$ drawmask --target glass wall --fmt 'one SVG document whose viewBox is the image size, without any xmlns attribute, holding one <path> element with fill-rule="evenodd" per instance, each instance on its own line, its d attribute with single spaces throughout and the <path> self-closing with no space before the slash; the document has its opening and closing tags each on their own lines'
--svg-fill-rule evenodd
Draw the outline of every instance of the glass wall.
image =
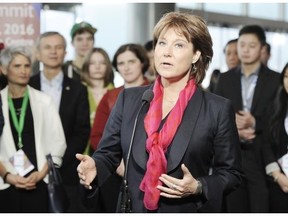
<svg viewBox="0 0 288 216">
<path fill-rule="evenodd" d="M 230 4 L 222 3 L 210 3 L 196 4 L 182 3 L 178 3 L 176 3 L 176 7 L 181 8 L 203 10 L 211 12 L 220 13 L 230 15 L 239 15 L 239 19 L 242 17 L 247 17 L 278 21 L 288 20 L 288 4 L 272 3 L 235 3 Z M 203 83 L 203 87 L 208 87 L 210 80 L 211 74 L 214 69 L 218 69 L 222 72 L 227 71 L 223 49 L 226 43 L 231 39 L 237 38 L 239 29 L 242 26 L 246 24 L 244 22 L 239 28 L 231 27 L 226 27 L 220 26 L 224 23 L 219 23 L 217 24 L 213 23 L 213 26 L 209 26 L 209 30 L 213 40 L 213 46 L 214 56 Z M 278 30 L 274 32 L 267 31 L 266 34 L 267 41 L 271 46 L 271 57 L 268 63 L 268 67 L 280 73 L 287 62 L 288 51 L 287 47 L 288 41 L 288 33 L 282 30 Z M 229 20 L 225 21 L 225 26 L 229 26 Z M 214 20 L 210 20 L 211 24 Z M 241 24 L 241 20 L 237 20 Z M 233 26 L 232 22 L 231 26 Z"/>
<path fill-rule="evenodd" d="M 229 14 L 234 15 L 241 15 L 243 12 L 243 4 L 239 3 L 205 3 L 204 6 L 204 10 L 213 12 Z"/>
<path fill-rule="evenodd" d="M 284 15 L 284 20 L 288 22 L 288 4 L 286 4 L 288 3 L 284 4 L 284 10 L 286 13 Z"/>
<path fill-rule="evenodd" d="M 281 19 L 280 14 L 281 16 L 280 9 L 281 11 L 280 4 L 278 3 L 249 3 L 248 6 L 248 16 L 258 18 L 273 20 L 279 20 Z"/>
<path fill-rule="evenodd" d="M 227 67 L 225 62 L 225 58 L 223 50 L 224 47 L 229 40 L 237 38 L 239 29 L 235 28 L 227 28 L 221 27 L 209 26 L 209 31 L 211 35 L 213 42 L 213 50 L 214 54 L 211 65 L 208 70 L 205 78 L 203 82 L 203 87 L 208 87 L 209 85 L 211 74 L 214 69 L 218 69 L 222 72 L 227 71 Z M 288 51 L 287 47 L 288 41 L 288 34 L 281 32 L 266 32 L 266 40 L 271 46 L 271 55 L 270 59 L 268 63 L 268 67 L 278 72 L 281 72 L 283 68 L 288 61 L 287 57 L 288 55 Z"/>
<path fill-rule="evenodd" d="M 131 16 L 135 16 L 135 11 L 132 6 L 138 3 L 114 3 L 84 3 L 76 7 L 74 12 L 53 11 L 49 10 L 42 10 L 41 15 L 41 32 L 48 31 L 58 31 L 65 36 L 68 46 L 66 59 L 72 59 L 74 55 L 72 46 L 71 45 L 70 30 L 74 22 L 84 20 L 90 23 L 98 29 L 95 36 L 96 46 L 104 48 L 108 53 L 111 59 L 119 46 L 125 43 L 139 43 L 143 44 L 147 41 L 142 40 L 137 29 L 135 29 L 135 19 Z M 288 4 L 277 4 L 269 3 L 258 4 L 254 3 L 249 4 L 239 3 L 198 3 L 178 2 L 175 7 L 199 9 L 203 9 L 215 12 L 227 14 L 240 15 L 245 13 L 259 18 L 272 19 L 278 19 L 280 11 L 279 5 L 283 6 L 288 12 Z M 209 29 L 213 39 L 213 43 L 214 57 L 202 85 L 206 88 L 209 84 L 211 74 L 214 69 L 220 69 L 222 72 L 227 70 L 223 50 L 226 43 L 230 40 L 238 37 L 239 28 L 233 27 L 223 27 L 220 23 L 217 27 L 214 23 Z M 272 54 L 269 65 L 272 69 L 280 72 L 287 61 L 288 51 L 287 47 L 288 37 L 287 32 L 267 32 L 267 41 L 271 44 L 272 50 Z M 144 27 L 149 20 L 148 13 L 147 18 L 137 22 L 140 28 Z M 118 73 L 116 73 L 116 85 L 121 85 L 123 81 Z M 288 22 L 288 13 L 286 12 L 283 15 Z M 153 26 L 150 26 L 152 32 Z M 226 21 L 229 25 L 229 20 Z"/>
<path fill-rule="evenodd" d="M 41 22 L 40 29 L 40 33 L 42 33 L 48 31 L 56 31 L 63 35 L 65 37 L 67 44 L 67 49 L 66 60 L 71 59 L 74 57 L 74 53 L 73 48 L 71 44 L 70 30 L 74 23 L 74 14 L 70 12 L 51 10 L 42 10 L 41 13 L 40 24 Z M 65 26 L 64 28 L 62 27 Z"/>
</svg>

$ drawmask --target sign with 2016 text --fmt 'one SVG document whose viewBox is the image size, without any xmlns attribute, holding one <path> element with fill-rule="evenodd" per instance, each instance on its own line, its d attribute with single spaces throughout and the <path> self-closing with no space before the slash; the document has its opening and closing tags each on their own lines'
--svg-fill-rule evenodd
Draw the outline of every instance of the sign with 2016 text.
<svg viewBox="0 0 288 216">
<path fill-rule="evenodd" d="M 33 46 L 36 40 L 40 33 L 40 18 L 41 4 L 37 3 L 0 3 L 0 42 L 4 43 L 5 47 L 12 45 L 18 45 Z"/>
</svg>

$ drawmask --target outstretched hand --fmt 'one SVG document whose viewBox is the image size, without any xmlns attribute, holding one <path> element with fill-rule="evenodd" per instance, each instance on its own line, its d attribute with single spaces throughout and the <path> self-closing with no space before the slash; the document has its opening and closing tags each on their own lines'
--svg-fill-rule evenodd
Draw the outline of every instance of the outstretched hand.
<svg viewBox="0 0 288 216">
<path fill-rule="evenodd" d="M 163 182 L 163 186 L 159 185 L 157 187 L 160 191 L 160 195 L 164 197 L 171 198 L 181 198 L 196 194 L 197 184 L 198 186 L 197 180 L 192 176 L 187 167 L 183 164 L 182 163 L 181 168 L 183 172 L 183 177 L 182 179 L 178 179 L 170 176 L 166 174 L 162 174 L 159 178 L 160 181 Z"/>
<path fill-rule="evenodd" d="M 91 183 L 94 179 L 96 177 L 97 173 L 96 165 L 94 161 L 90 156 L 81 154 L 76 154 L 76 158 L 80 161 L 81 161 L 77 168 L 78 176 L 80 180 L 80 184 L 82 184 L 85 188 L 90 189 L 92 189 Z"/>
</svg>

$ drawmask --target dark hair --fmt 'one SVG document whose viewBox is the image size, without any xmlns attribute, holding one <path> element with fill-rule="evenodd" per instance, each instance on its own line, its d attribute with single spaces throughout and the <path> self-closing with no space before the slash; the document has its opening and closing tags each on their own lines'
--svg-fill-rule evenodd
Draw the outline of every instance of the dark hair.
<svg viewBox="0 0 288 216">
<path fill-rule="evenodd" d="M 214 69 L 211 75 L 210 82 L 208 88 L 209 91 L 214 93 L 215 89 L 216 89 L 216 85 L 217 85 L 220 74 L 221 73 L 219 69 Z"/>
<path fill-rule="evenodd" d="M 194 79 L 196 84 L 200 84 L 203 80 L 205 76 L 206 71 L 212 59 L 213 55 L 212 45 L 213 45 L 210 33 L 209 34 L 208 28 L 205 21 L 201 17 L 187 13 L 175 12 L 169 12 L 163 16 L 154 28 L 153 35 L 153 44 L 157 44 L 160 34 L 170 28 L 174 28 L 178 32 L 184 35 L 187 40 L 192 43 L 194 48 L 193 52 L 200 51 L 201 55 L 199 59 L 193 66 L 191 74 L 191 78 Z"/>
<path fill-rule="evenodd" d="M 89 68 L 91 56 L 95 53 L 99 53 L 103 55 L 105 60 L 106 66 L 107 67 L 106 70 L 104 80 L 104 87 L 106 87 L 109 83 L 113 83 L 114 77 L 114 73 L 113 71 L 111 62 L 109 57 L 107 53 L 104 49 L 97 47 L 95 48 L 93 48 L 89 54 L 86 57 L 82 67 L 81 75 L 81 79 L 83 79 L 88 85 L 92 85 L 89 78 Z"/>
<path fill-rule="evenodd" d="M 94 40 L 94 35 L 90 30 L 83 28 L 78 30 L 73 34 L 72 39 L 73 42 L 76 35 L 80 35 L 87 32 L 88 33 L 92 36 L 93 42 Z"/>
<path fill-rule="evenodd" d="M 238 42 L 238 38 L 230 40 L 226 43 L 226 44 L 223 50 L 224 54 L 226 53 L 226 47 L 231 44 L 233 43 L 237 43 Z"/>
<path fill-rule="evenodd" d="M 261 26 L 257 25 L 247 25 L 243 27 L 242 28 L 239 32 L 239 37 L 244 34 L 252 34 L 256 35 L 262 45 L 264 45 L 266 43 L 266 39 L 265 32 Z"/>
<path fill-rule="evenodd" d="M 269 54 L 271 53 L 271 45 L 267 42 L 265 42 L 264 46 L 266 47 L 268 55 Z"/>
<path fill-rule="evenodd" d="M 269 124 L 270 130 L 269 128 L 269 133 L 272 138 L 276 140 L 279 140 L 280 133 L 279 133 L 281 128 L 284 123 L 284 119 L 285 119 L 288 106 L 287 107 L 288 101 L 288 95 L 284 87 L 284 79 L 285 73 L 288 68 L 288 62 L 284 67 L 281 73 L 280 77 L 281 81 L 277 94 L 273 103 L 273 112 L 271 112 L 271 116 L 268 126 Z"/>
<path fill-rule="evenodd" d="M 97 31 L 97 29 L 93 27 L 90 23 L 83 21 L 79 23 L 75 23 L 72 28 L 70 32 L 70 37 L 71 35 L 72 41 L 73 41 L 76 35 L 82 34 L 86 32 L 90 33 L 93 39 L 94 42 L 94 35 Z"/>
<path fill-rule="evenodd" d="M 118 71 L 117 60 L 118 56 L 126 51 L 130 51 L 134 53 L 136 56 L 141 62 L 143 64 L 142 71 L 143 75 L 146 72 L 149 67 L 149 59 L 146 51 L 142 45 L 130 43 L 131 44 L 125 44 L 119 47 L 115 54 L 114 55 L 112 63 L 113 67 Z"/>
<path fill-rule="evenodd" d="M 149 40 L 151 41 L 146 42 L 144 46 L 144 48 L 147 49 L 145 50 L 149 52 L 153 50 L 154 46 L 153 45 L 153 40 Z"/>
</svg>

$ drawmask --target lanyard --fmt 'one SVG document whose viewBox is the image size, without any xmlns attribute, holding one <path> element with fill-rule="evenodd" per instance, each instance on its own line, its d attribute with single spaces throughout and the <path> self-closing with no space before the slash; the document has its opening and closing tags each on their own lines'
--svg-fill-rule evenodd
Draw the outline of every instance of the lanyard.
<svg viewBox="0 0 288 216">
<path fill-rule="evenodd" d="M 13 102 L 10 96 L 8 96 L 8 100 L 9 108 L 10 109 L 13 122 L 15 128 L 18 133 L 18 146 L 20 150 L 23 146 L 22 139 L 22 134 L 24 126 L 24 121 L 26 113 L 28 102 L 29 97 L 28 95 L 28 91 L 26 90 L 22 104 L 21 109 L 20 118 L 19 122 L 18 120 Z"/>
</svg>

